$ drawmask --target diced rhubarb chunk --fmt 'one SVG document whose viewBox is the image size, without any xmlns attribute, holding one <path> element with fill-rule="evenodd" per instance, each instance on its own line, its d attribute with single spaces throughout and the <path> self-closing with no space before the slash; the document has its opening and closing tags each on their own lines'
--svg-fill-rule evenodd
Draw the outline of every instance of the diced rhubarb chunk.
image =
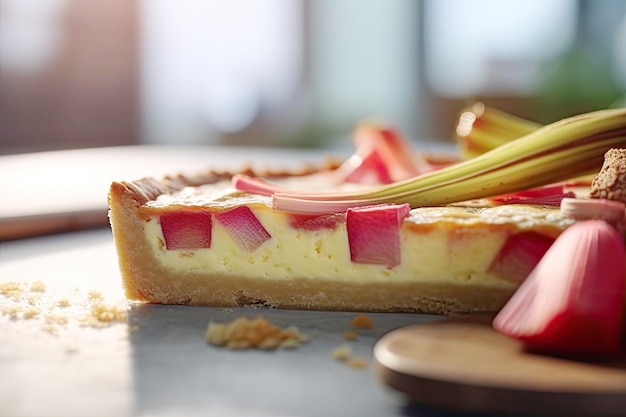
<svg viewBox="0 0 626 417">
<path fill-rule="evenodd" d="M 333 230 L 335 229 L 337 225 L 345 221 L 345 213 L 337 213 L 321 215 L 313 215 L 297 214 L 289 214 L 289 224 L 292 229 L 300 229 L 310 231 L 316 231 L 324 229 Z"/>
<path fill-rule="evenodd" d="M 494 198 L 500 200 L 505 200 L 510 197 L 523 198 L 536 198 L 564 194 L 568 192 L 564 183 L 560 183 L 547 186 L 539 187 L 507 194 L 501 195 Z"/>
<path fill-rule="evenodd" d="M 346 224 L 351 257 L 351 261 L 356 263 L 377 264 L 393 267 L 401 264 L 401 252 L 400 229 L 403 219 L 408 215 L 410 208 L 408 204 L 395 205 L 388 204 L 347 209 Z"/>
<path fill-rule="evenodd" d="M 601 220 L 586 220 L 574 224 L 561 234 L 537 266 L 495 318 L 493 322 L 494 329 L 510 337 L 523 341 L 530 350 L 546 353 L 570 355 L 583 354 L 606 354 L 619 352 L 623 321 L 626 260 L 622 235 L 607 223 Z"/>
<path fill-rule="evenodd" d="M 246 206 L 240 206 L 229 210 L 221 212 L 216 212 L 214 215 L 215 219 L 221 224 L 240 247 L 249 252 L 253 252 L 263 243 L 272 237 L 263 226 L 250 208 Z"/>
<path fill-rule="evenodd" d="M 185 249 L 199 249 L 211 247 L 212 233 L 212 217 L 210 212 L 195 210 L 182 210 L 171 212 L 160 214 L 160 224 L 165 241 L 166 249 L 170 250 Z"/>
<path fill-rule="evenodd" d="M 563 199 L 576 197 L 574 191 L 568 191 L 565 184 L 556 184 L 554 185 L 546 186 L 498 196 L 492 198 L 493 201 L 504 204 L 526 204 L 545 205 L 558 207 Z"/>
<path fill-rule="evenodd" d="M 507 240 L 490 266 L 489 271 L 498 273 L 506 280 L 519 283 L 524 280 L 532 271 L 540 261 L 556 239 L 534 232 L 522 232 L 509 236 Z"/>
<path fill-rule="evenodd" d="M 343 169 L 346 169 L 348 163 L 352 168 L 343 179 L 344 182 L 358 183 L 366 185 L 387 184 L 392 183 L 393 180 L 387 167 L 379 152 L 373 149 L 370 153 L 364 156 L 354 156 L 345 164 Z"/>
</svg>

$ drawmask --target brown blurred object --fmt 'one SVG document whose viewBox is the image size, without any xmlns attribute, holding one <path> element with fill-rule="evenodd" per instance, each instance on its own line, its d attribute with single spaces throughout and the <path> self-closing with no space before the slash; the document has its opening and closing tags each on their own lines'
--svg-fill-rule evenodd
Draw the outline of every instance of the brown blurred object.
<svg viewBox="0 0 626 417">
<path fill-rule="evenodd" d="M 97 2 L 86 0 L 60 0 L 58 4 L 60 15 L 54 23 L 59 34 L 60 43 L 55 55 L 43 67 L 33 71 L 23 71 L 0 62 L 0 154 L 34 151 L 133 144 L 139 142 L 138 127 L 138 5 L 136 1 L 116 0 Z M 0 0 L 2 19 L 5 23 L 11 23 L 11 18 L 24 20 L 24 16 L 16 16 L 7 0 Z M 34 3 L 29 7 L 40 7 L 41 3 Z M 36 17 L 38 10 L 33 10 L 32 14 Z"/>
</svg>

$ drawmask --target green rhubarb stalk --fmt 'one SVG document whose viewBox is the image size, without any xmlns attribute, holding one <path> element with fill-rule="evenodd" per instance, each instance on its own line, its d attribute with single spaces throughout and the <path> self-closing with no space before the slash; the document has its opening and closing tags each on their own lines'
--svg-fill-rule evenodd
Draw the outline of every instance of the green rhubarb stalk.
<svg viewBox="0 0 626 417">
<path fill-rule="evenodd" d="M 490 190 L 490 196 L 498 195 L 546 185 L 550 183 L 567 180 L 576 176 L 588 174 L 597 171 L 603 160 L 602 153 L 598 157 L 598 147 L 593 144 L 574 149 L 567 149 L 553 154 L 543 155 L 500 168 L 495 174 L 488 172 L 478 176 L 468 178 L 467 181 L 456 181 L 447 183 L 440 186 L 427 188 L 416 192 L 412 191 L 396 195 L 397 202 L 407 202 L 413 206 L 438 205 L 476 198 L 476 188 Z M 618 141 L 614 140 L 599 142 L 602 150 L 613 144 L 619 144 L 626 147 L 626 136 Z M 525 181 L 521 182 L 519 178 L 523 173 L 545 171 L 543 175 L 530 177 Z M 561 158 L 570 161 L 570 165 L 563 168 Z"/>
<path fill-rule="evenodd" d="M 470 110 L 477 112 L 477 117 L 481 120 L 499 130 L 506 135 L 508 134 L 510 139 L 514 139 L 533 132 L 541 127 L 540 123 L 533 122 L 511 114 L 498 109 L 483 105 L 477 107 L 475 104 Z"/>
<path fill-rule="evenodd" d="M 541 125 L 494 108 L 486 106 L 480 102 L 474 104 L 463 111 L 460 115 L 457 123 L 456 134 L 460 152 L 463 158 L 468 159 L 476 156 L 510 141 L 524 136 L 540 128 Z"/>
<path fill-rule="evenodd" d="M 389 203 L 409 203 L 411 207 L 443 205 L 466 200 L 491 197 L 495 195 L 519 191 L 581 176 L 600 169 L 604 155 L 609 148 L 626 148 L 626 109 L 612 109 L 587 113 L 562 120 L 540 128 L 520 138 L 513 140 L 472 159 L 400 182 L 356 192 L 320 194 L 307 194 L 275 193 L 272 197 L 273 207 L 279 210 L 315 214 L 343 211 L 350 207 Z"/>
</svg>

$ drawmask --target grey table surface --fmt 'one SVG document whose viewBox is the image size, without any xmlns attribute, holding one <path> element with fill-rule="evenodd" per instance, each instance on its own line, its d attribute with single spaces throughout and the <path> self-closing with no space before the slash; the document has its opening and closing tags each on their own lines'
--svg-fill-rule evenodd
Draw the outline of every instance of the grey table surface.
<svg viewBox="0 0 626 417">
<path fill-rule="evenodd" d="M 394 416 L 408 413 L 403 396 L 379 382 L 372 356 L 373 346 L 383 334 L 397 327 L 437 318 L 433 316 L 405 314 L 369 314 L 375 324 L 373 329 L 357 329 L 358 340 L 348 342 L 344 337 L 356 312 L 291 311 L 272 309 L 189 307 L 128 303 L 124 300 L 112 237 L 109 229 L 98 229 L 0 243 L 0 283 L 21 283 L 25 288 L 20 297 L 0 296 L 0 388 L 0 416 L 7 416 L 248 416 Z M 226 322 L 243 315 L 253 317 L 261 315 L 280 326 L 295 325 L 311 339 L 302 346 L 292 350 L 261 351 L 255 350 L 236 351 L 210 346 L 203 340 L 208 321 Z M 82 322 L 94 297 L 108 305 L 122 305 L 127 307 L 127 321 L 96 329 Z M 369 365 L 361 370 L 331 358 L 332 350 L 344 344 L 350 344 L 353 355 L 366 359 Z M 25 315 L 29 308 L 37 308 L 40 312 L 29 319 Z M 55 317 L 64 317 L 67 321 L 59 322 Z"/>
</svg>

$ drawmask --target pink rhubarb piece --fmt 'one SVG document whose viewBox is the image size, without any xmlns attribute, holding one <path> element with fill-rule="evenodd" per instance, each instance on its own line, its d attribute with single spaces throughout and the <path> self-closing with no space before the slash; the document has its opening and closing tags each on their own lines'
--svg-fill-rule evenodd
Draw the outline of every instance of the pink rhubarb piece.
<svg viewBox="0 0 626 417">
<path fill-rule="evenodd" d="M 345 213 L 334 213 L 332 214 L 315 215 L 295 214 L 289 214 L 289 224 L 291 228 L 312 231 L 316 231 L 324 229 L 334 230 L 338 224 L 345 222 Z"/>
<path fill-rule="evenodd" d="M 351 258 L 352 262 L 359 263 L 385 265 L 391 267 L 398 266 L 401 262 L 400 228 L 404 218 L 408 215 L 410 208 L 408 204 L 396 205 L 385 205 L 354 208 L 347 209 L 346 222 Z"/>
<path fill-rule="evenodd" d="M 522 232 L 510 236 L 505 243 L 492 263 L 489 270 L 498 273 L 506 279 L 513 282 L 521 282 L 527 277 L 540 261 L 556 239 L 533 232 Z"/>
<path fill-rule="evenodd" d="M 244 206 L 240 206 L 230 210 L 213 214 L 215 218 L 226 230 L 229 234 L 237 243 L 241 248 L 249 252 L 256 250 L 262 243 L 271 238 L 271 236 L 263 226 L 249 207 Z"/>
<path fill-rule="evenodd" d="M 585 220 L 572 225 L 560 235 L 537 266 L 495 318 L 493 322 L 494 329 L 506 335 L 524 342 L 529 349 L 540 352 L 559 354 L 598 354 L 617 353 L 620 348 L 620 340 L 623 323 L 625 258 L 623 236 L 603 220 Z"/>
<path fill-rule="evenodd" d="M 166 248 L 169 250 L 184 249 L 198 249 L 211 247 L 212 231 L 212 222 L 211 213 L 206 211 L 181 210 L 169 213 L 163 213 L 160 217 L 161 228 L 165 239 Z"/>
</svg>

